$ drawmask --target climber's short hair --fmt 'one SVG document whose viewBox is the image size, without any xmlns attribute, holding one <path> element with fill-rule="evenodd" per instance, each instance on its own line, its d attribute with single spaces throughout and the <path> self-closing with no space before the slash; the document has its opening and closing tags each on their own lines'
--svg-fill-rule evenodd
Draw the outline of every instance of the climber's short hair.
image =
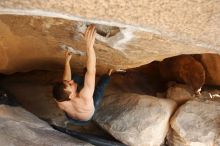
<svg viewBox="0 0 220 146">
<path fill-rule="evenodd" d="M 66 85 L 62 82 L 58 82 L 54 84 L 53 89 L 53 96 L 55 99 L 55 100 L 59 102 L 66 101 L 70 100 L 69 96 L 70 94 L 64 90 L 66 87 Z"/>
</svg>

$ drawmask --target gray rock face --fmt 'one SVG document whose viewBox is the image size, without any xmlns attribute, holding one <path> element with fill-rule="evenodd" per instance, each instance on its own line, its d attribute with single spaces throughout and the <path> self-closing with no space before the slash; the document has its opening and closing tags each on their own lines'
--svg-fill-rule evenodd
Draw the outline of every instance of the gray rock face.
<svg viewBox="0 0 220 146">
<path fill-rule="evenodd" d="M 0 105 L 0 138 L 0 145 L 5 146 L 22 146 L 26 145 L 31 146 L 37 145 L 52 146 L 56 146 L 66 145 L 64 146 L 82 145 L 89 146 L 90 144 L 81 141 L 73 138 L 69 136 L 54 130 L 45 122 L 37 118 L 37 117 L 20 107 L 13 107 L 5 105 Z"/>
<path fill-rule="evenodd" d="M 175 102 L 170 100 L 161 99 L 150 96 L 136 94 L 126 93 L 124 94 L 112 95 L 109 97 L 105 97 L 101 107 L 97 111 L 95 115 L 95 120 L 100 126 L 106 130 L 111 134 L 117 139 L 128 145 L 142 146 L 157 145 L 157 146 L 163 143 L 167 132 L 169 127 L 169 119 L 173 112 L 176 106 Z"/>
<path fill-rule="evenodd" d="M 178 109 L 174 115 L 171 120 L 171 126 L 172 128 L 169 134 L 168 139 L 170 145 L 173 146 L 219 146 L 220 144 L 220 136 L 219 138 L 220 130 L 220 102 L 204 99 L 196 99 L 187 102 Z"/>
</svg>

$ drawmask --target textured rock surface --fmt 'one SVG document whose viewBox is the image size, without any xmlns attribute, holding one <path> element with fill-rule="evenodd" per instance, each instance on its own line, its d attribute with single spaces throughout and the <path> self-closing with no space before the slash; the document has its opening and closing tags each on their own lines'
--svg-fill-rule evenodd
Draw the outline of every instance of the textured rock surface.
<svg viewBox="0 0 220 146">
<path fill-rule="evenodd" d="M 46 17 L 27 17 L 0 15 L 0 29 L 1 33 L 0 38 L 0 51 L 1 55 L 0 72 L 5 73 L 10 73 L 18 71 L 24 71 L 36 69 L 44 69 L 51 70 L 60 69 L 64 58 L 58 50 L 59 42 L 69 45 L 75 48 L 79 51 L 85 52 L 84 44 L 77 34 L 81 29 L 81 25 L 75 22 L 87 22 L 120 27 L 115 29 L 113 34 L 103 33 L 97 36 L 96 46 L 97 60 L 99 72 L 105 71 L 108 68 L 131 68 L 146 64 L 155 60 L 161 60 L 165 58 L 182 54 L 192 54 L 212 52 L 219 53 L 220 39 L 220 30 L 219 26 L 220 20 L 219 14 L 220 6 L 219 1 L 212 0 L 208 1 L 204 0 L 198 1 L 180 1 L 170 0 L 166 2 L 157 0 L 153 1 L 146 0 L 138 2 L 136 0 L 126 1 L 117 1 L 119 0 L 105 1 L 96 0 L 88 1 L 84 0 L 80 1 L 72 0 L 56 1 L 26 0 L 22 1 L 14 0 L 0 1 L 0 14 L 14 14 L 48 16 Z M 75 69 L 84 67 L 85 56 L 74 56 L 74 65 Z M 64 19 L 47 18 L 49 17 L 59 17 Z"/>
<path fill-rule="evenodd" d="M 41 17 L 31 17 L 3 15 L 0 15 L 0 32 L 1 30 L 0 39 L 0 49 L 1 55 L 0 72 L 5 73 L 12 73 L 18 71 L 22 72 L 25 71 L 37 69 L 56 70 L 63 68 L 64 56 L 60 48 L 61 43 L 74 48 L 82 53 L 85 53 L 85 45 L 82 37 L 80 37 L 79 32 L 83 32 L 85 25 L 82 23 L 61 19 Z M 187 54 L 192 53 L 203 53 L 209 51 L 199 48 L 181 44 L 181 43 L 175 42 L 170 46 L 171 40 L 166 40 L 163 38 L 158 37 L 150 33 L 121 28 L 120 31 L 113 36 L 109 37 L 104 37 L 106 33 L 102 33 L 103 28 L 98 26 L 98 33 L 96 40 L 95 49 L 97 57 L 97 69 L 99 73 L 104 72 L 109 68 L 122 69 L 136 67 L 148 63 L 154 60 L 161 60 L 168 57 L 185 53 Z M 72 61 L 72 67 L 77 70 L 81 69 L 85 66 L 86 56 L 74 55 Z M 112 27 L 102 26 L 111 32 Z"/>
<path fill-rule="evenodd" d="M 205 71 L 201 63 L 199 62 L 191 56 L 187 55 L 184 55 L 180 56 L 169 58 L 166 59 L 159 64 L 160 71 L 161 77 L 168 81 L 176 81 L 180 82 L 185 83 L 191 87 L 195 90 L 196 90 L 203 86 L 205 82 Z"/>
<path fill-rule="evenodd" d="M 175 102 L 179 105 L 181 105 L 187 101 L 191 99 L 193 99 L 193 95 L 194 93 L 192 89 L 188 86 L 183 84 L 176 84 L 174 85 L 169 87 L 167 91 L 166 96 L 169 99 L 173 99 L 171 100 L 177 101 Z"/>
<path fill-rule="evenodd" d="M 122 94 L 116 95 L 115 94 L 105 98 L 103 102 L 102 106 L 95 115 L 95 121 L 117 139 L 128 145 L 133 145 L 137 146 L 139 145 L 143 146 L 154 145 L 159 145 L 163 143 L 165 137 L 169 127 L 169 119 L 173 112 L 175 108 L 176 104 L 171 100 L 159 99 L 152 96 L 142 95 L 129 93 L 125 94 L 126 93 Z"/>
<path fill-rule="evenodd" d="M 171 146 L 173 145 L 176 146 L 183 146 L 187 145 L 192 146 L 216 146 L 220 145 L 219 132 L 220 134 L 220 102 L 218 101 L 205 100 L 199 99 L 201 100 L 197 99 L 196 100 L 192 100 L 187 102 L 178 109 L 174 115 L 171 120 L 171 125 L 172 129 L 170 133 L 169 132 L 168 140 Z"/>
<path fill-rule="evenodd" d="M 0 137 L 0 145 L 14 145 L 18 146 L 31 145 L 43 145 L 47 146 L 52 145 L 64 145 L 68 146 L 77 145 L 82 145 L 89 146 L 90 144 L 81 141 L 59 132 L 50 127 L 47 123 L 37 118 L 37 117 L 20 107 L 13 107 L 5 105 L 0 105 Z"/>
<path fill-rule="evenodd" d="M 199 55 L 198 57 L 204 68 L 206 72 L 206 84 L 211 85 L 220 85 L 220 75 L 219 77 L 220 71 L 220 55 L 214 54 L 201 54 L 203 55 Z"/>
</svg>

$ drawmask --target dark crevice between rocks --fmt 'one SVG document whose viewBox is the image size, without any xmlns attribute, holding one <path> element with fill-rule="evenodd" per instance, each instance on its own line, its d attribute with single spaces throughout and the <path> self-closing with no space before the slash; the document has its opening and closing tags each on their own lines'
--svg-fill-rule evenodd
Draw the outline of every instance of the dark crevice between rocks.
<svg viewBox="0 0 220 146">
<path fill-rule="evenodd" d="M 0 87 L 0 105 L 3 105 L 1 104 L 5 105 L 14 106 L 12 107 L 17 106 L 21 106 L 21 105 L 16 99 L 14 96 L 4 89 L 2 88 L 4 87 Z"/>
<path fill-rule="evenodd" d="M 84 141 L 88 142 L 97 146 L 126 146 L 125 144 L 118 142 L 120 141 L 114 140 L 115 141 L 111 140 L 108 140 L 103 137 L 99 136 L 100 137 L 89 134 L 83 134 L 79 132 L 71 130 L 61 127 L 55 125 L 51 125 L 53 128 L 59 131 L 67 134 L 74 137 Z"/>
</svg>

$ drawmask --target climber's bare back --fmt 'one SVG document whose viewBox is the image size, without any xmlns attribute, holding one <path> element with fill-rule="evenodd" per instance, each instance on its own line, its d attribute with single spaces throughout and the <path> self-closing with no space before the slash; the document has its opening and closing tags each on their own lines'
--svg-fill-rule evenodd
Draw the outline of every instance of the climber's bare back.
<svg viewBox="0 0 220 146">
<path fill-rule="evenodd" d="M 84 84 L 84 86 L 79 93 L 76 92 L 77 86 L 77 84 L 72 80 L 71 79 L 72 74 L 71 73 L 70 62 L 72 55 L 71 53 L 67 52 L 66 55 L 65 69 L 64 70 L 63 80 L 67 86 L 65 90 L 71 94 L 69 96 L 70 100 L 61 102 L 58 103 L 58 106 L 68 114 L 72 118 L 85 121 L 90 119 L 94 113 L 94 105 L 93 96 L 95 85 L 96 63 L 96 59 L 95 52 L 93 46 L 95 41 L 95 37 L 96 33 L 94 25 L 90 25 L 87 29 L 84 36 L 87 46 L 87 71 L 85 75 Z"/>
<path fill-rule="evenodd" d="M 85 121 L 89 120 L 93 116 L 95 108 L 94 109 L 93 98 L 88 99 L 84 100 L 83 98 L 75 96 L 76 97 L 72 96 L 74 97 L 69 97 L 72 99 L 69 101 L 65 101 L 61 104 L 58 104 L 60 108 L 66 112 L 69 116 L 74 118 L 75 119 Z"/>
</svg>

